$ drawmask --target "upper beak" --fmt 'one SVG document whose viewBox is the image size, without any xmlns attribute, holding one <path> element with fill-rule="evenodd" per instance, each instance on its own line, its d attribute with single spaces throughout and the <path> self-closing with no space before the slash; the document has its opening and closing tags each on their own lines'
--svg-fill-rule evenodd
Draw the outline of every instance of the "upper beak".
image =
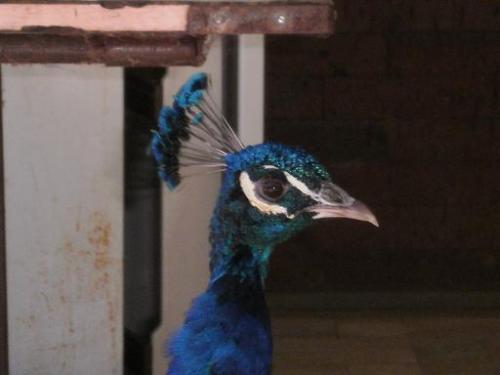
<svg viewBox="0 0 500 375">
<path fill-rule="evenodd" d="M 319 194 L 318 204 L 309 207 L 308 210 L 315 213 L 314 219 L 329 218 L 344 218 L 358 220 L 368 222 L 377 227 L 380 226 L 373 212 L 362 202 L 351 197 L 343 190 L 334 184 L 328 183 L 323 186 Z"/>
</svg>

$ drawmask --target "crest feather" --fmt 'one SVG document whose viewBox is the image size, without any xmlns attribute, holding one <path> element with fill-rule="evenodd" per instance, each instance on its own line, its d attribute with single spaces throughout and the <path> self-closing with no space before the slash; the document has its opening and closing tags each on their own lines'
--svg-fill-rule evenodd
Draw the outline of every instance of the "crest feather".
<svg viewBox="0 0 500 375">
<path fill-rule="evenodd" d="M 210 93 L 210 81 L 207 73 L 196 73 L 184 84 L 175 96 L 173 105 L 162 108 L 159 118 L 158 130 L 154 132 L 152 143 L 152 151 L 158 165 L 159 176 L 165 181 L 170 189 L 174 189 L 181 181 L 180 167 L 192 170 L 189 175 L 183 173 L 183 177 L 196 174 L 221 172 L 226 169 L 225 156 L 239 151 L 245 147 L 235 133 L 216 105 Z"/>
</svg>

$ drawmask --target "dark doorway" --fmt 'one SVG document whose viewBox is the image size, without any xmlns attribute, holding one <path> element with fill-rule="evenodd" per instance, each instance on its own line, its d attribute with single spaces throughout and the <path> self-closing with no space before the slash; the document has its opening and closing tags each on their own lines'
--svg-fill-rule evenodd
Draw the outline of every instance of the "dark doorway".
<svg viewBox="0 0 500 375">
<path fill-rule="evenodd" d="M 152 369 L 152 334 L 160 322 L 161 310 L 161 203 L 160 182 L 157 176 L 157 169 L 150 155 L 151 130 L 156 127 L 158 113 L 162 105 L 162 81 L 166 68 L 126 68 L 125 73 L 125 210 L 124 235 L 125 244 L 124 251 L 124 374 L 129 375 L 143 375 L 150 374 Z"/>
<path fill-rule="evenodd" d="M 485 5 L 475 6 L 466 1 L 446 2 L 401 2 L 400 6 L 387 2 L 339 1 L 338 33 L 330 38 L 268 37 L 266 44 L 266 135 L 267 139 L 301 146 L 314 153 L 329 167 L 338 183 L 373 208 L 381 224 L 379 229 L 355 222 L 324 222 L 314 226 L 279 248 L 273 258 L 268 286 L 272 293 L 415 293 L 419 298 L 406 300 L 407 305 L 422 302 L 421 295 L 438 293 L 431 303 L 479 306 L 499 305 L 500 268 L 500 176 L 497 163 L 500 158 L 500 22 L 498 10 Z M 441 298 L 439 293 L 458 295 L 459 302 Z M 489 296 L 480 302 L 467 296 Z"/>
</svg>

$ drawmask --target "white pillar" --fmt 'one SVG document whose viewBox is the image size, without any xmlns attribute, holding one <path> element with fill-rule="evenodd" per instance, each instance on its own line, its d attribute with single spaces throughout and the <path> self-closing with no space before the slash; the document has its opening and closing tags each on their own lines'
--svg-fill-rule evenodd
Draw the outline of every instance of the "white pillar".
<svg viewBox="0 0 500 375">
<path fill-rule="evenodd" d="M 8 299 L 9 363 L 11 374 L 122 374 L 122 303 L 123 159 L 123 82 L 121 69 L 94 66 L 44 65 L 15 66 L 3 65 L 2 69 L 4 131 L 7 271 Z"/>
<path fill-rule="evenodd" d="M 248 145 L 262 143 L 264 138 L 264 104 L 265 96 L 264 76 L 265 60 L 264 35 L 244 35 L 239 37 L 238 66 L 238 128 L 240 137 L 244 144 Z"/>
</svg>

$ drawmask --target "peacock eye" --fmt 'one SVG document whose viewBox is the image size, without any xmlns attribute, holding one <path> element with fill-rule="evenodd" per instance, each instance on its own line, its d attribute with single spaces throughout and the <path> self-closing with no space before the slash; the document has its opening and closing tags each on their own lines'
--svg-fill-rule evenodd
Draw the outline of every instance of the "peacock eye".
<svg viewBox="0 0 500 375">
<path fill-rule="evenodd" d="M 280 179 L 272 177 L 265 177 L 257 181 L 256 186 L 256 190 L 259 196 L 268 201 L 275 202 L 284 196 L 288 188 L 288 184 Z"/>
</svg>

